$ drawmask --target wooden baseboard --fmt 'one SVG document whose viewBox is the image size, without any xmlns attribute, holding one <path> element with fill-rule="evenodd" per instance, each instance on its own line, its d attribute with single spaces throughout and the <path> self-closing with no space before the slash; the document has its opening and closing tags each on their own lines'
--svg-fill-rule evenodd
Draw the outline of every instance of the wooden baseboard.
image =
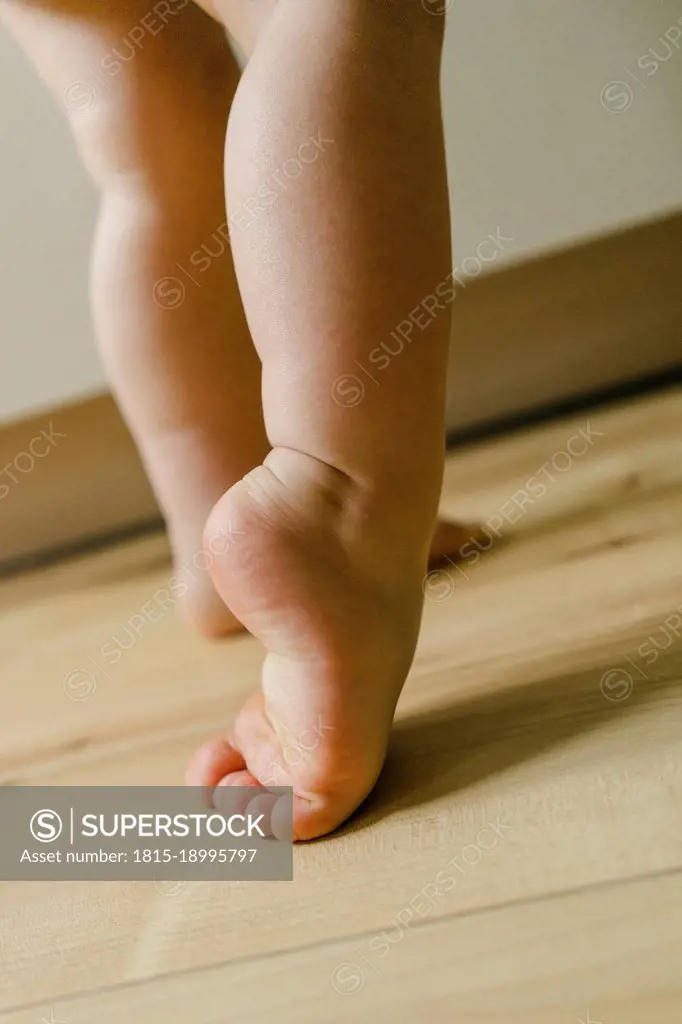
<svg viewBox="0 0 682 1024">
<path fill-rule="evenodd" d="M 22 421 L 0 431 L 0 466 L 9 467 L 0 478 L 0 564 L 7 571 L 34 556 L 40 556 L 97 537 L 159 520 L 158 509 L 132 440 L 110 395 L 99 397 Z M 49 449 L 45 435 L 54 442 Z"/>
<path fill-rule="evenodd" d="M 454 327 L 449 378 L 448 427 L 452 433 L 611 387 L 682 365 L 682 212 L 672 216 L 473 280 L 453 302 Z"/>
<path fill-rule="evenodd" d="M 668 218 L 477 279 L 463 278 L 453 301 L 454 329 L 449 385 L 448 429 L 458 433 L 524 413 L 652 375 L 682 364 L 682 300 L 679 283 L 682 242 L 682 213 Z M 109 394 L 0 429 L 0 557 L 5 572 L 31 559 L 160 520 L 158 509 L 131 439 Z"/>
</svg>

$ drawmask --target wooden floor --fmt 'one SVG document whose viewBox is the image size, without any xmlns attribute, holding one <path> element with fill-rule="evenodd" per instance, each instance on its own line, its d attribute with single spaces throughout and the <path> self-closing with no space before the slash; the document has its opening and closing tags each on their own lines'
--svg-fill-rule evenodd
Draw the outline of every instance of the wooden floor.
<svg viewBox="0 0 682 1024">
<path fill-rule="evenodd" d="M 567 419 L 460 451 L 450 459 L 443 505 L 450 514 L 497 523 L 508 515 L 501 537 L 485 555 L 428 584 L 423 637 L 401 704 L 392 755 L 377 792 L 353 822 L 333 838 L 296 848 L 294 883 L 177 884 L 3 883 L 0 887 L 0 1021 L 102 1024 L 371 1021 L 473 1024 L 681 1024 L 682 1004 L 682 388 Z M 195 638 L 169 610 L 112 668 L 98 653 L 171 575 L 165 540 L 155 536 L 4 582 L 0 588 L 0 647 L 4 679 L 0 699 L 0 781 L 16 784 L 158 784 L 180 782 L 186 757 L 200 738 L 230 717 L 258 679 L 261 651 L 249 637 L 213 644 Z M 522 489 L 533 498 L 522 514 L 509 499 Z M 455 880 L 446 893 L 436 880 L 445 873 Z"/>
</svg>

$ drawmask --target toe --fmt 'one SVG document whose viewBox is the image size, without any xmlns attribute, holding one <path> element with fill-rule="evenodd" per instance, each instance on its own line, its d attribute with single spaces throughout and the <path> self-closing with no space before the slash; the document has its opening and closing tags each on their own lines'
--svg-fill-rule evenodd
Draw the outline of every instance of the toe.
<svg viewBox="0 0 682 1024">
<path fill-rule="evenodd" d="M 224 737 L 213 737 L 205 742 L 194 755 L 187 769 L 186 776 L 186 783 L 190 786 L 214 788 L 225 777 L 245 769 L 245 762 L 243 757 Z"/>
<path fill-rule="evenodd" d="M 480 527 L 472 523 L 457 523 L 446 520 L 439 519 L 431 544 L 429 563 L 430 568 L 437 567 L 448 558 L 455 559 L 462 557 L 462 548 L 477 537 L 480 533 Z"/>
<path fill-rule="evenodd" d="M 273 836 L 282 841 L 292 841 L 292 827 L 290 811 L 291 803 L 289 799 L 280 795 L 261 791 L 258 796 L 250 800 L 247 809 L 247 814 L 251 816 L 253 821 L 261 817 L 260 827 L 266 836 Z"/>
<path fill-rule="evenodd" d="M 246 814 L 249 805 L 253 798 L 253 787 L 258 787 L 257 792 L 262 792 L 259 782 L 248 770 L 241 770 L 232 773 L 221 780 L 213 792 L 212 803 L 216 810 L 226 816 Z"/>
</svg>

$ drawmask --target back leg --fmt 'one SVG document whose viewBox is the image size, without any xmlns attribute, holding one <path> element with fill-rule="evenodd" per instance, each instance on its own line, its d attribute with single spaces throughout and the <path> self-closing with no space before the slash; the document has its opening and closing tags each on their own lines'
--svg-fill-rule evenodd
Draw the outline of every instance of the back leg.
<svg viewBox="0 0 682 1024">
<path fill-rule="evenodd" d="M 120 405 L 136 439 L 166 518 L 180 578 L 175 595 L 183 594 L 188 615 L 207 633 L 226 633 L 237 624 L 214 591 L 202 552 L 202 532 L 207 513 L 222 493 L 262 460 L 268 448 L 261 416 L 259 362 L 250 339 L 228 244 L 223 174 L 226 121 L 241 72 L 221 27 L 192 3 L 158 0 L 151 9 L 147 0 L 43 0 L 0 0 L 0 15 L 48 85 L 68 119 L 81 157 L 100 191 L 101 201 L 92 262 L 92 302 L 99 345 Z"/>
</svg>

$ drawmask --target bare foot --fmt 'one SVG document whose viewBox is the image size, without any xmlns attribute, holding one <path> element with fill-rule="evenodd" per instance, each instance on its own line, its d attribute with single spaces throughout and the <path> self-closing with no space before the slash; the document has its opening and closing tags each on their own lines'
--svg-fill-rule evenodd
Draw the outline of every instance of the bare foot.
<svg viewBox="0 0 682 1024">
<path fill-rule="evenodd" d="M 339 826 L 371 791 L 383 764 L 395 706 L 413 659 L 422 612 L 422 582 L 426 566 L 425 550 L 401 550 L 396 558 L 395 539 L 401 530 L 394 506 L 380 509 L 345 476 L 308 455 L 276 448 L 261 465 L 226 493 L 210 515 L 205 536 L 208 549 L 230 524 L 236 539 L 213 563 L 213 581 L 231 611 L 267 648 L 261 692 L 250 698 L 240 712 L 228 737 L 209 740 L 196 754 L 188 771 L 188 784 L 213 787 L 219 784 L 290 785 L 294 791 L 294 836 L 300 840 L 319 836 Z"/>
</svg>

